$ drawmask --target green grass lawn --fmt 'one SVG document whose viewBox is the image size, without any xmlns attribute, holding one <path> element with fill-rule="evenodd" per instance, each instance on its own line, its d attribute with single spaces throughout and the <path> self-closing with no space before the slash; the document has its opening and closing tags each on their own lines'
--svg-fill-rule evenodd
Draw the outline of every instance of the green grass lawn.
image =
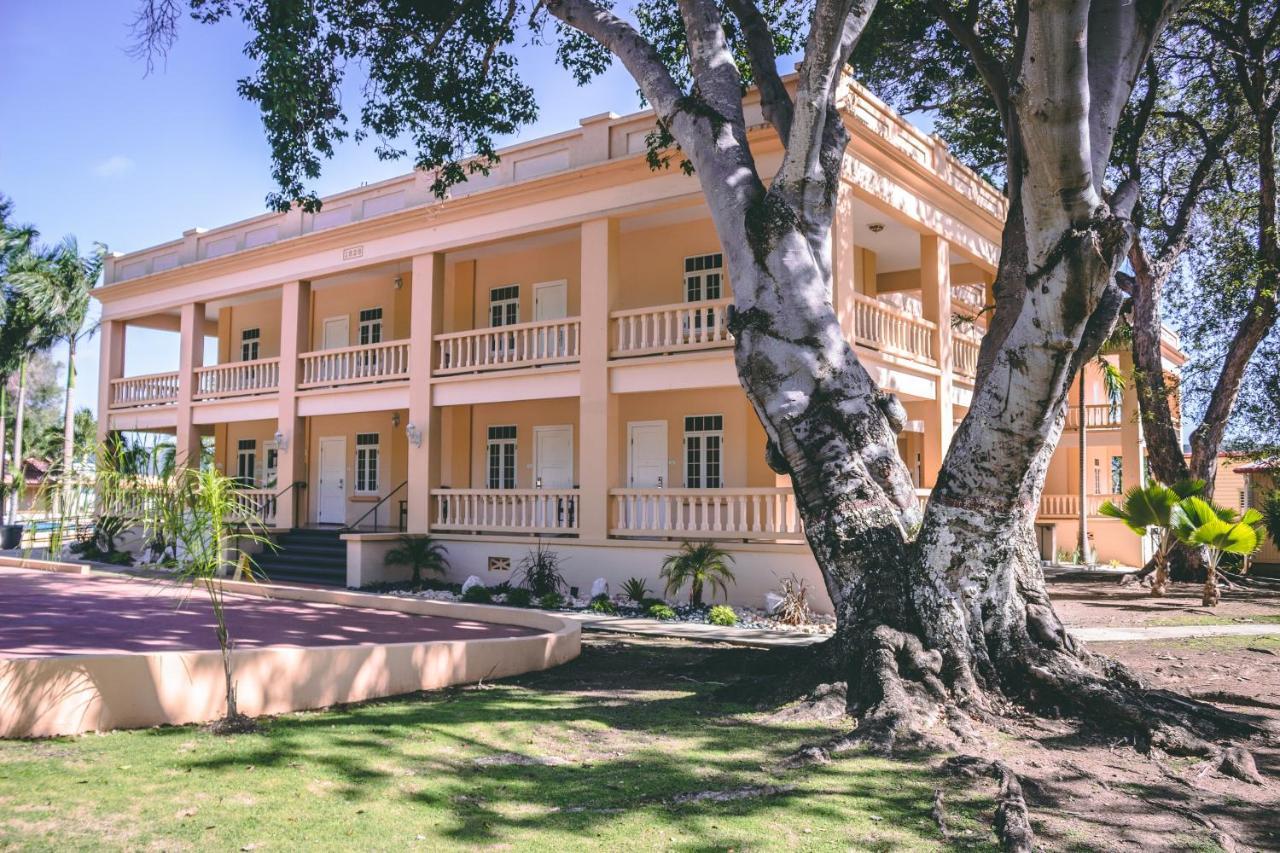
<svg viewBox="0 0 1280 853">
<path fill-rule="evenodd" d="M 604 849 L 993 849 L 990 790 L 933 773 L 927 764 L 856 756 L 801 770 L 777 770 L 777 762 L 800 746 L 834 734 L 825 724 L 768 724 L 760 714 L 716 698 L 714 680 L 749 671 L 760 651 L 715 649 L 672 642 L 611 639 L 588 642 L 580 659 L 556 670 L 477 688 L 456 689 L 271 719 L 258 734 L 219 737 L 192 726 L 28 742 L 0 742 L 0 848 L 123 848 L 251 850 L 388 849 L 484 846 L 560 851 L 588 846 Z M 944 841 L 929 813 L 933 790 L 944 788 L 952 841 Z"/>
<path fill-rule="evenodd" d="M 1265 614 L 1246 616 L 1222 616 L 1207 614 L 1188 613 L 1153 619 L 1144 624 L 1151 626 L 1194 626 L 1217 625 L 1255 624 L 1280 624 L 1280 614 Z"/>
</svg>

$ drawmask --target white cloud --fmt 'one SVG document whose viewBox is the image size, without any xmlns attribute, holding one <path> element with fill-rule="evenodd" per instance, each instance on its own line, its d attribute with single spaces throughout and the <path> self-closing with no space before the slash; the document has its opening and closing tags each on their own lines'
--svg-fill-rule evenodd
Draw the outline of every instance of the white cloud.
<svg viewBox="0 0 1280 853">
<path fill-rule="evenodd" d="M 102 178 L 114 177 L 131 171 L 136 164 L 131 158 L 121 155 L 114 155 L 94 165 L 93 170 L 94 174 Z"/>
</svg>

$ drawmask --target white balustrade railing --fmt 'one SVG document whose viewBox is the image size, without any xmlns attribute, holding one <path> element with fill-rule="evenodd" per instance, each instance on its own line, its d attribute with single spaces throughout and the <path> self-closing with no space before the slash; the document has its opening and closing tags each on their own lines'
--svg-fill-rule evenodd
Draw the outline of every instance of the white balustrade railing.
<svg viewBox="0 0 1280 853">
<path fill-rule="evenodd" d="M 432 491 L 434 510 L 432 524 L 433 529 L 450 531 L 544 533 L 573 533 L 577 531 L 580 494 L 578 489 L 441 489 Z"/>
<path fill-rule="evenodd" d="M 241 519 L 250 519 L 255 522 L 269 527 L 274 523 L 276 514 L 277 497 L 275 489 L 244 488 L 235 490 L 234 497 L 237 508 L 236 516 Z"/>
<path fill-rule="evenodd" d="M 278 358 L 268 358 L 196 368 L 195 393 L 196 399 L 218 399 L 228 397 L 254 395 L 274 392 L 278 389 L 280 367 Z"/>
<path fill-rule="evenodd" d="M 952 341 L 953 369 L 956 374 L 971 379 L 976 378 L 978 360 L 981 343 L 980 339 L 961 334 L 953 334 Z"/>
<path fill-rule="evenodd" d="M 854 338 L 858 344 L 930 363 L 936 363 L 932 342 L 935 324 L 930 321 L 912 316 L 893 306 L 861 294 L 854 294 Z"/>
<path fill-rule="evenodd" d="M 580 355 L 580 318 L 565 318 L 551 321 L 540 321 L 435 335 L 436 354 L 434 368 L 438 375 L 577 361 Z"/>
<path fill-rule="evenodd" d="M 1122 407 L 1118 405 L 1104 404 L 1086 404 L 1084 410 L 1086 427 L 1091 429 L 1098 428 L 1116 428 L 1122 424 Z M 1069 405 L 1067 409 L 1066 424 L 1066 429 L 1079 429 L 1081 412 L 1079 405 Z"/>
<path fill-rule="evenodd" d="M 1072 494 L 1042 494 L 1038 513 L 1040 517 L 1061 518 L 1074 518 L 1079 516 L 1079 496 Z M 1101 494 L 1099 495 L 1088 495 L 1086 504 L 1089 516 L 1099 516 L 1099 506 L 1109 500 L 1119 504 L 1123 499 L 1123 495 L 1117 494 Z"/>
<path fill-rule="evenodd" d="M 684 538 L 731 538 L 777 540 L 795 540 L 803 538 L 803 529 L 793 490 L 786 487 L 761 487 L 757 488 L 691 489 L 611 489 L 612 513 L 611 535 L 666 536 Z"/>
<path fill-rule="evenodd" d="M 176 403 L 179 392 L 179 375 L 176 371 L 115 379 L 111 381 L 111 408 L 121 408 L 166 405 Z"/>
<path fill-rule="evenodd" d="M 381 382 L 408 378 L 410 368 L 410 349 L 408 340 L 400 340 L 368 345 L 329 349 L 306 353 L 301 356 L 301 375 L 300 388 L 309 388 Z"/>
<path fill-rule="evenodd" d="M 612 338 L 611 357 L 630 356 L 727 346 L 733 342 L 728 329 L 728 313 L 732 300 L 728 298 L 717 299 L 611 312 Z"/>
</svg>

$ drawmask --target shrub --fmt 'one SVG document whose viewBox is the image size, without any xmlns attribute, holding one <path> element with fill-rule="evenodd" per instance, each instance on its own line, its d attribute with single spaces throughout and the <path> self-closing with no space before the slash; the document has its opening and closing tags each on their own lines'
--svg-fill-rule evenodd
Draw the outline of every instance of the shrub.
<svg viewBox="0 0 1280 853">
<path fill-rule="evenodd" d="M 506 604 L 510 606 L 526 608 L 531 606 L 533 596 L 529 590 L 522 588 L 513 588 L 506 595 Z"/>
<path fill-rule="evenodd" d="M 559 592 L 551 592 L 541 596 L 538 600 L 538 606 L 543 609 L 553 610 L 562 608 L 564 605 L 564 598 Z"/>
<path fill-rule="evenodd" d="M 647 611 L 655 605 L 667 606 L 664 600 L 657 598 L 644 598 L 639 603 L 640 610 Z"/>
<path fill-rule="evenodd" d="M 808 601 L 808 591 L 806 581 L 793 574 L 781 580 L 781 591 L 782 601 L 772 614 L 777 621 L 789 625 L 802 625 L 809 621 L 810 613 Z"/>
<path fill-rule="evenodd" d="M 388 551 L 384 558 L 384 564 L 407 566 L 411 568 L 411 581 L 415 587 L 421 587 L 423 582 L 422 574 L 424 570 L 443 575 L 448 567 L 446 547 L 429 536 L 420 536 L 404 534 L 399 537 L 397 546 Z"/>
<path fill-rule="evenodd" d="M 558 552 L 545 549 L 540 540 L 535 550 L 530 551 L 519 563 L 519 585 L 529 589 L 534 596 L 545 597 L 553 593 L 561 593 L 568 587 L 560 568 L 561 556 Z"/>
<path fill-rule="evenodd" d="M 732 626 L 736 624 L 738 620 L 736 612 L 730 607 L 726 605 L 716 605 L 711 608 L 708 614 L 707 619 L 708 623 L 720 626 Z"/>
<path fill-rule="evenodd" d="M 468 603 L 488 603 L 492 601 L 492 593 L 488 588 L 482 585 L 476 585 L 466 590 L 462 595 L 461 600 Z"/>
<path fill-rule="evenodd" d="M 503 581 L 490 587 L 490 590 L 493 595 L 507 595 L 511 592 L 513 588 L 510 581 Z"/>
<path fill-rule="evenodd" d="M 650 618 L 669 621 L 677 618 L 677 614 L 671 607 L 664 603 L 659 602 L 651 605 L 647 608 L 646 613 Z"/>
<path fill-rule="evenodd" d="M 645 582 L 642 578 L 634 577 L 626 580 L 622 586 L 622 592 L 628 599 L 637 604 L 641 604 L 646 598 L 649 591 Z"/>
<path fill-rule="evenodd" d="M 617 607 L 607 595 L 602 594 L 593 598 L 588 607 L 591 612 L 609 615 L 617 614 Z"/>
<path fill-rule="evenodd" d="M 734 581 L 734 575 L 730 567 L 734 560 L 732 556 L 712 542 L 700 542 L 696 543 L 685 541 L 677 554 L 670 555 L 664 560 L 660 575 L 666 582 L 666 592 L 671 595 L 687 582 L 690 586 L 689 604 L 696 609 L 701 607 L 704 587 L 708 585 L 727 596 L 727 583 Z"/>
</svg>

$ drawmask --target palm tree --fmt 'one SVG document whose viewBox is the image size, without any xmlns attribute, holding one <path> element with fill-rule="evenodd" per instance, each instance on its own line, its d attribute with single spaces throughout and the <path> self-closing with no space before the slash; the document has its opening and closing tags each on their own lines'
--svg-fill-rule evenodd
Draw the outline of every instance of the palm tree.
<svg viewBox="0 0 1280 853">
<path fill-rule="evenodd" d="M 86 324 L 92 299 L 91 292 L 96 285 L 105 260 L 105 247 L 98 243 L 89 255 L 81 256 L 76 238 L 68 236 L 58 246 L 40 253 L 37 262 L 23 265 L 15 274 L 15 281 L 40 315 L 49 318 L 51 334 L 55 341 L 64 341 L 68 348 L 65 393 L 62 458 L 60 468 L 65 487 L 64 500 L 69 498 L 74 468 L 75 435 L 74 394 L 76 375 L 76 352 L 79 341 L 89 337 L 96 331 L 96 324 Z"/>
<path fill-rule="evenodd" d="M 1199 497 L 1191 496 L 1179 502 L 1174 510 L 1173 521 L 1174 532 L 1180 540 L 1188 544 L 1205 548 L 1208 554 L 1208 558 L 1202 604 L 1208 607 L 1216 606 L 1220 599 L 1216 570 L 1224 554 L 1250 555 L 1262 544 L 1260 530 L 1264 520 L 1262 514 L 1250 507 L 1240 516 L 1234 509 L 1217 506 Z"/>
<path fill-rule="evenodd" d="M 704 586 L 709 585 L 727 597 L 727 583 L 734 581 L 734 575 L 730 567 L 734 560 L 732 556 L 712 542 L 701 542 L 695 543 L 686 541 L 682 544 L 679 552 L 668 556 L 663 563 L 659 578 L 666 580 L 666 594 L 675 594 L 687 581 L 690 585 L 690 606 L 701 607 Z"/>
<path fill-rule="evenodd" d="M 1280 548 L 1280 489 L 1276 489 L 1269 494 L 1263 503 L 1261 511 L 1263 518 L 1263 526 L 1275 545 Z"/>
<path fill-rule="evenodd" d="M 1118 506 L 1110 501 L 1104 502 L 1098 511 L 1101 515 L 1123 521 L 1132 531 L 1140 536 L 1152 533 L 1157 537 L 1152 595 L 1158 597 L 1166 595 L 1168 584 L 1168 556 L 1178 539 L 1173 529 L 1173 517 L 1178 503 L 1185 498 L 1202 493 L 1206 483 L 1200 480 L 1184 480 L 1170 487 L 1156 482 L 1134 487 L 1126 492 L 1122 503 Z"/>
<path fill-rule="evenodd" d="M 388 565 L 411 566 L 412 582 L 415 588 L 420 587 L 422 582 L 422 570 L 426 570 L 438 574 L 444 574 L 448 567 L 447 548 L 442 544 L 429 536 L 401 535 L 398 541 L 398 545 L 390 550 L 383 560 Z"/>
</svg>

